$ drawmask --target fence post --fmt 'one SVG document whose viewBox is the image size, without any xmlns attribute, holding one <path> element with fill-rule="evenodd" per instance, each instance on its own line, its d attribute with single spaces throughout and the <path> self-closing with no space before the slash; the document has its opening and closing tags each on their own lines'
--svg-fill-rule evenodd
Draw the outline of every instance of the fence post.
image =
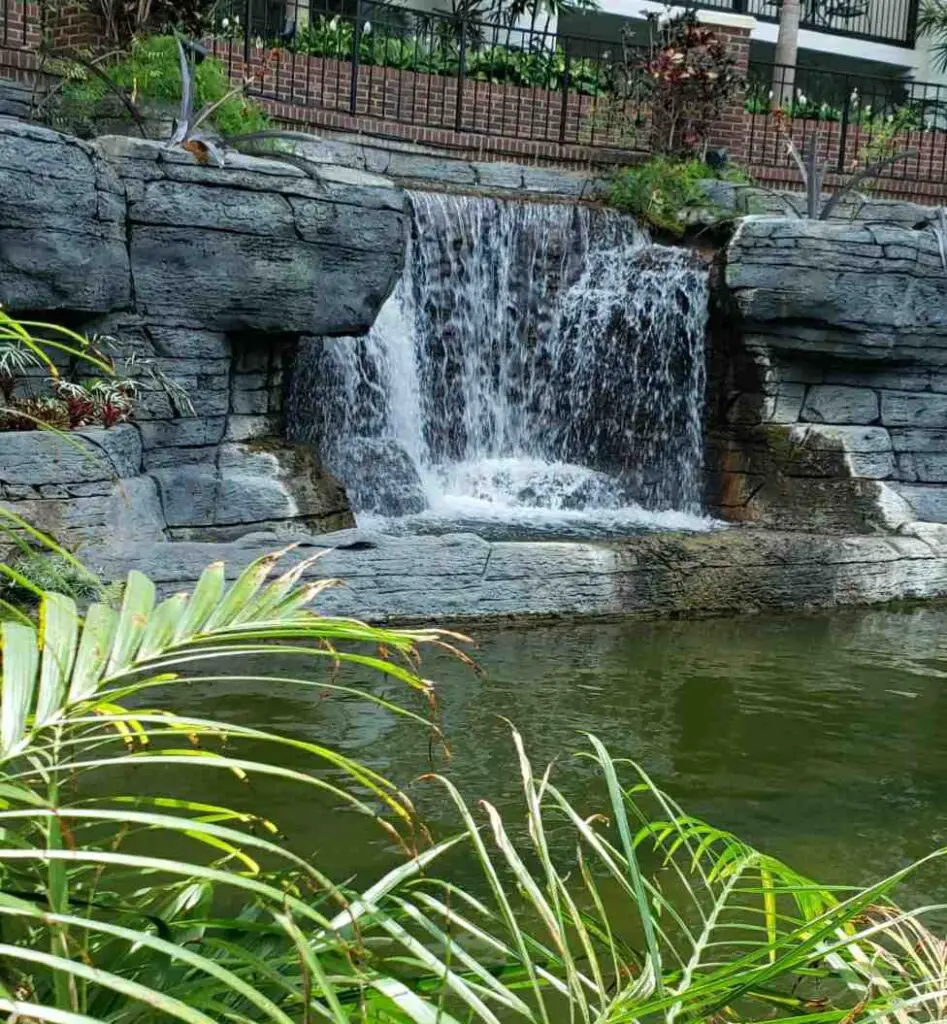
<svg viewBox="0 0 947 1024">
<path fill-rule="evenodd" d="M 561 86 L 562 94 L 559 138 L 560 145 L 565 143 L 567 123 L 570 79 L 570 56 L 567 50 L 564 57 L 564 71 L 561 77 Z"/>
<path fill-rule="evenodd" d="M 845 171 L 845 165 L 850 112 L 851 112 L 851 92 L 847 87 L 850 83 L 846 78 L 846 94 L 843 104 L 841 115 L 841 122 L 839 142 L 838 167 L 838 173 L 842 175 Z"/>
<path fill-rule="evenodd" d="M 244 75 L 248 77 L 251 73 L 250 66 L 251 53 L 252 19 L 253 14 L 252 5 L 252 0 L 245 0 L 244 21 Z"/>
<path fill-rule="evenodd" d="M 466 53 L 466 18 L 460 21 L 459 48 L 458 73 L 456 96 L 455 123 L 455 131 L 461 132 L 463 121 L 463 102 Z"/>
<path fill-rule="evenodd" d="M 357 0 L 356 7 L 352 49 L 350 93 L 350 115 L 357 116 L 358 90 L 360 71 L 360 46 L 362 33 L 363 13 L 362 0 Z M 371 98 L 369 95 L 367 113 L 371 113 Z"/>
</svg>

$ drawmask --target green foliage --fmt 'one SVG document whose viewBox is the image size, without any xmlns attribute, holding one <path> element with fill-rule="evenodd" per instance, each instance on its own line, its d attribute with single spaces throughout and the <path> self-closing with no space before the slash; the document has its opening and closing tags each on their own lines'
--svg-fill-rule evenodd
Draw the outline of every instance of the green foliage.
<svg viewBox="0 0 947 1024">
<path fill-rule="evenodd" d="M 693 223 L 694 216 L 698 211 L 715 216 L 719 213 L 707 197 L 706 182 L 712 178 L 745 183 L 748 179 L 744 173 L 735 168 L 717 172 L 700 160 L 675 160 L 665 156 L 659 156 L 638 167 L 627 168 L 617 173 L 612 183 L 609 200 L 612 205 L 675 237 L 681 237 Z"/>
<path fill-rule="evenodd" d="M 71 430 L 89 426 L 113 426 L 131 418 L 138 387 L 134 381 L 119 378 L 112 360 L 101 347 L 111 339 L 89 339 L 58 325 L 13 319 L 0 308 L 0 431 L 42 429 Z"/>
<path fill-rule="evenodd" d="M 918 16 L 917 27 L 919 35 L 926 36 L 931 39 L 931 50 L 936 69 L 940 71 L 947 70 L 947 0 L 922 0 Z"/>
<path fill-rule="evenodd" d="M 0 582 L 0 592 L 7 601 L 16 604 L 34 605 L 37 600 L 37 591 L 54 592 L 65 595 L 80 603 L 105 599 L 109 592 L 103 581 L 84 567 L 56 553 L 38 549 L 27 551 L 14 560 L 10 567 L 19 579 L 12 576 Z"/>
<path fill-rule="evenodd" d="M 824 122 L 840 122 L 844 120 L 851 125 L 857 125 L 872 132 L 884 130 L 893 125 L 897 131 L 927 131 L 922 103 L 915 102 L 897 105 L 887 110 L 879 110 L 870 104 L 853 103 L 847 109 L 824 101 L 818 102 L 802 94 L 795 100 L 781 109 L 792 120 L 806 120 Z M 758 90 L 748 92 L 744 107 L 748 113 L 767 115 L 773 113 L 770 98 Z"/>
<path fill-rule="evenodd" d="M 562 47 L 525 49 L 512 46 L 466 46 L 464 54 L 465 76 L 471 80 L 560 91 L 567 73 L 569 91 L 599 96 L 608 93 L 610 86 L 610 73 L 607 65 L 588 58 L 567 59 Z M 456 77 L 459 71 L 460 51 L 456 39 L 451 36 L 386 34 L 384 27 L 369 27 L 359 37 L 359 61 L 364 66 L 382 66 L 423 73 Z M 351 61 L 355 35 L 353 22 L 337 17 L 321 16 L 298 32 L 293 46 L 299 53 Z"/>
<path fill-rule="evenodd" d="M 180 101 L 182 88 L 177 41 L 173 35 L 138 36 L 133 39 L 127 52 L 103 67 L 111 81 L 135 102 L 148 101 L 171 104 Z M 259 106 L 242 95 L 227 96 L 232 89 L 225 66 L 216 58 L 206 57 L 195 69 L 196 103 L 198 107 L 223 100 L 211 119 L 223 136 L 241 134 L 264 130 L 270 121 Z M 106 82 L 79 62 L 68 62 L 67 83 L 63 90 L 63 117 L 74 120 L 88 120 L 94 117 L 109 92 Z"/>
</svg>

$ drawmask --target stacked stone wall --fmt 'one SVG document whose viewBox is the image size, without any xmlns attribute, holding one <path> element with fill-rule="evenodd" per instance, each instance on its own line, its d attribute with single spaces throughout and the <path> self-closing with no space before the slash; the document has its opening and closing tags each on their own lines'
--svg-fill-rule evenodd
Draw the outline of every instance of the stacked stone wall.
<svg viewBox="0 0 947 1024">
<path fill-rule="evenodd" d="M 364 334 L 401 272 L 405 239 L 404 195 L 386 180 L 345 168 L 322 168 L 315 178 L 288 164 L 230 155 L 225 169 L 201 164 L 190 154 L 147 142 L 110 137 L 89 145 L 40 128 L 0 120 L 0 301 L 8 312 L 61 323 L 109 340 L 121 371 L 137 379 L 140 389 L 133 425 L 75 435 L 94 450 L 123 441 L 121 461 L 94 459 L 95 469 L 47 456 L 56 441 L 39 431 L 2 435 L 6 460 L 0 457 L 0 499 L 47 524 L 61 539 L 75 543 L 134 536 L 228 540 L 254 530 L 308 531 L 352 525 L 344 490 L 322 471 L 313 453 L 285 443 L 282 416 L 287 366 L 302 335 Z M 44 470 L 23 475 L 32 451 Z M 116 531 L 116 515 L 130 525 L 127 532 Z"/>
</svg>

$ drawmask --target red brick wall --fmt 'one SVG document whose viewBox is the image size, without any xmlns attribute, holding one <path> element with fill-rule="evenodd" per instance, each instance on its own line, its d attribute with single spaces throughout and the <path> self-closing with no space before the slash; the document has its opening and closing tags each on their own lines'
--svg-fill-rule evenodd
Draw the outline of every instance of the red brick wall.
<svg viewBox="0 0 947 1024">
<path fill-rule="evenodd" d="M 58 48 L 68 48 L 81 49 L 94 48 L 103 41 L 103 29 L 96 17 L 82 3 L 62 4 L 47 17 L 50 44 L 54 50 Z"/>
<path fill-rule="evenodd" d="M 350 132 L 419 142 L 471 158 L 493 158 L 583 166 L 640 162 L 646 153 L 648 121 L 604 98 L 550 90 L 465 81 L 458 99 L 457 79 L 380 67 L 362 67 L 358 75 L 354 115 L 351 106 L 352 65 L 346 61 L 254 49 L 245 63 L 242 44 L 206 39 L 209 48 L 224 60 L 236 82 L 252 73 L 251 91 L 280 123 L 298 127 Z M 724 113 L 708 139 L 712 148 L 726 148 L 734 161 L 763 183 L 798 189 L 799 180 L 769 115 L 745 114 L 743 95 L 738 95 Z M 919 153 L 870 186 L 875 193 L 932 202 L 947 202 L 947 132 L 908 133 L 900 142 Z M 39 0 L 0 0 L 0 74 L 29 82 L 40 68 L 37 51 L 42 39 Z M 47 37 L 54 46 L 91 46 L 101 37 L 98 28 L 77 2 L 61 9 L 55 23 L 46 22 Z M 839 163 L 841 124 L 795 121 L 791 130 L 800 149 L 816 137 L 822 157 Z M 750 38 L 746 28 L 715 26 L 736 58 L 739 71 L 746 73 Z M 871 139 L 866 130 L 851 128 L 846 138 L 845 163 L 849 167 Z"/>
<path fill-rule="evenodd" d="M 37 0 L 0 0 L 0 48 L 12 50 L 25 49 L 37 49 L 41 41 L 41 10 Z"/>
<path fill-rule="evenodd" d="M 39 49 L 45 37 L 52 48 L 63 47 L 86 48 L 101 44 L 103 33 L 101 23 L 82 2 L 53 5 L 43 5 L 37 0 L 0 0 L 0 48 L 10 51 Z"/>
<path fill-rule="evenodd" d="M 745 162 L 747 140 L 744 91 L 742 88 L 734 97 L 713 129 L 708 140 L 710 147 L 716 149 L 721 148 L 726 149 L 734 162 L 741 165 Z M 735 59 L 737 73 L 745 81 L 749 65 L 750 34 L 748 29 L 743 27 L 715 26 L 714 31 L 717 36 L 726 41 L 728 50 Z"/>
</svg>

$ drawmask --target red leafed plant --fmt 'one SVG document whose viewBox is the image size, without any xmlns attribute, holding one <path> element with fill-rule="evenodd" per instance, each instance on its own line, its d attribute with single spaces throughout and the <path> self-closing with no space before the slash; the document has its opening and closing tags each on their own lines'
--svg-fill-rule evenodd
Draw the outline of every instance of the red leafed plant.
<svg viewBox="0 0 947 1024">
<path fill-rule="evenodd" d="M 87 338 L 59 325 L 16 320 L 0 308 L 0 432 L 42 429 L 73 430 L 91 426 L 110 427 L 131 419 L 138 387 L 135 382 L 117 376 L 113 359 L 105 353 L 96 339 Z M 95 377 L 81 376 L 83 371 L 97 373 Z"/>
<path fill-rule="evenodd" d="M 711 128 L 744 85 L 735 60 L 723 40 L 710 29 L 700 24 L 694 12 L 688 11 L 675 17 L 649 15 L 651 34 L 649 47 L 644 51 L 627 48 L 625 78 L 636 101 L 650 109 L 650 149 L 653 154 L 681 158 L 706 156 L 708 134 Z"/>
</svg>

